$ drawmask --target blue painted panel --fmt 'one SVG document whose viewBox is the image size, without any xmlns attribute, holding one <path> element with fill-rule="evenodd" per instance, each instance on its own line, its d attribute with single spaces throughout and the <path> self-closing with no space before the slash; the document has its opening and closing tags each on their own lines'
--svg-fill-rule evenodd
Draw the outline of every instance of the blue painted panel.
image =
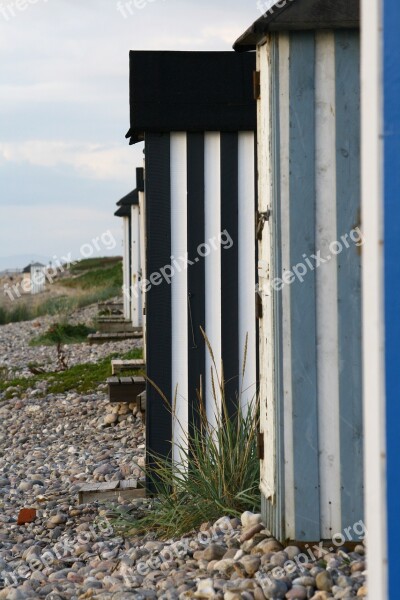
<svg viewBox="0 0 400 600">
<path fill-rule="evenodd" d="M 307 280 L 304 284 L 297 280 L 291 284 L 292 372 L 295 509 L 296 517 L 295 531 L 297 540 L 316 540 L 320 538 L 318 433 L 316 351 L 316 294 L 315 271 L 307 273 Z M 290 177 L 290 242 L 291 266 L 304 261 L 303 254 L 311 255 L 315 253 L 315 38 L 313 32 L 295 32 L 290 34 L 290 71 L 289 75 L 290 105 Z"/>
<path fill-rule="evenodd" d="M 384 63 L 383 67 L 384 91 L 384 192 L 385 286 L 385 319 L 386 399 L 387 461 L 387 499 L 389 582 L 389 599 L 393 600 L 399 597 L 398 586 L 398 566 L 400 562 L 400 517 L 400 438 L 399 434 L 400 416 L 400 34 L 400 3 L 396 0 L 384 0 Z"/>
<path fill-rule="evenodd" d="M 346 242 L 342 242 L 343 249 L 337 258 L 338 269 L 339 385 L 340 413 L 341 491 L 342 529 L 351 526 L 363 518 L 363 452 L 361 333 L 361 249 L 347 236 Z M 336 92 L 336 116 L 337 220 L 337 241 L 360 225 L 360 62 L 359 33 L 355 31 L 335 32 Z"/>
</svg>

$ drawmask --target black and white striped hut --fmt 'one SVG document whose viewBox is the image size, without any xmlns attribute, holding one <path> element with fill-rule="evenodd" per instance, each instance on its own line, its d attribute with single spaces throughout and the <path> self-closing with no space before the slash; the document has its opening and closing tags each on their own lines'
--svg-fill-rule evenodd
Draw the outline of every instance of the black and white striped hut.
<svg viewBox="0 0 400 600">
<path fill-rule="evenodd" d="M 175 443 L 182 443 L 196 417 L 197 391 L 201 388 L 210 421 L 214 423 L 216 411 L 210 388 L 211 361 L 200 328 L 204 329 L 211 343 L 218 366 L 223 364 L 227 401 L 232 413 L 240 404 L 243 408 L 255 396 L 257 387 L 255 289 L 256 271 L 255 232 L 255 147 L 256 107 L 251 86 L 256 56 L 222 52 L 154 52 L 132 51 L 130 55 L 130 90 L 131 128 L 127 135 L 132 143 L 145 140 L 146 267 L 146 318 L 147 374 L 171 400 L 176 397 L 176 419 L 172 417 L 158 393 L 150 383 L 147 388 L 147 446 L 150 452 L 166 456 L 177 451 Z M 247 336 L 248 340 L 247 367 L 243 381 L 240 370 Z M 245 391 L 238 400 L 239 389 Z"/>
<path fill-rule="evenodd" d="M 118 209 L 114 215 L 123 219 L 123 291 L 124 313 L 125 319 L 132 322 L 133 327 L 138 328 L 142 327 L 142 295 L 140 292 L 141 268 L 141 240 L 140 195 L 144 191 L 143 175 L 143 168 L 136 169 L 137 187 L 117 202 Z M 131 292 L 135 289 L 135 293 Z"/>
</svg>

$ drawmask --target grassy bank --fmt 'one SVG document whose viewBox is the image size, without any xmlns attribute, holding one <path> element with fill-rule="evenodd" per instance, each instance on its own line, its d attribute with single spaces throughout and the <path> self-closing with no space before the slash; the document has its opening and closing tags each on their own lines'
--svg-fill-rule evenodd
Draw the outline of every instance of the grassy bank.
<svg viewBox="0 0 400 600">
<path fill-rule="evenodd" d="M 35 296 L 26 295 L 16 299 L 12 304 L 0 306 L 0 325 L 16 322 L 32 320 L 43 315 L 53 315 L 64 314 L 83 307 L 121 295 L 122 279 L 122 259 L 118 257 L 109 257 L 83 260 L 72 267 L 68 277 L 59 280 L 50 285 L 48 284 L 46 293 Z"/>
</svg>

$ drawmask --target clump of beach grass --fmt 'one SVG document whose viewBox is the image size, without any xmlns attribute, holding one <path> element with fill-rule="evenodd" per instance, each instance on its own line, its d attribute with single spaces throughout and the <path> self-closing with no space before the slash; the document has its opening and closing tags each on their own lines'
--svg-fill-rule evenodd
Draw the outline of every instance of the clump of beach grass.
<svg viewBox="0 0 400 600">
<path fill-rule="evenodd" d="M 259 511 L 260 505 L 259 480 L 260 476 L 257 443 L 259 420 L 258 402 L 256 398 L 248 404 L 245 410 L 240 410 L 240 400 L 243 390 L 238 393 L 236 411 L 231 415 L 228 409 L 223 374 L 219 376 L 215 358 L 208 339 L 204 336 L 213 364 L 210 374 L 215 416 L 214 423 L 210 423 L 202 394 L 198 393 L 198 418 L 183 441 L 177 442 L 173 460 L 171 456 L 165 457 L 154 455 L 148 455 L 146 473 L 147 479 L 154 491 L 154 497 L 150 509 L 143 512 L 139 518 L 130 516 L 121 511 L 116 513 L 115 525 L 127 535 L 154 531 L 162 539 L 184 535 L 199 527 L 203 522 L 214 521 L 223 515 L 238 516 L 245 510 Z M 153 383 L 179 425 L 179 419 L 176 413 L 176 393 L 172 405 L 157 386 Z M 244 374 L 247 349 L 247 343 L 243 364 Z"/>
</svg>

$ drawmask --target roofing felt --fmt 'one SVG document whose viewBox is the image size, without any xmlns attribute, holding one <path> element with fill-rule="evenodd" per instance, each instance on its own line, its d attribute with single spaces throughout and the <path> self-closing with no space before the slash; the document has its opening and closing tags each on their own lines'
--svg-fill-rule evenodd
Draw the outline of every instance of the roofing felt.
<svg viewBox="0 0 400 600">
<path fill-rule="evenodd" d="M 139 202 L 138 190 L 136 189 L 135 189 L 129 193 L 117 202 L 117 206 L 128 206 L 137 205 Z"/>
<path fill-rule="evenodd" d="M 358 29 L 360 22 L 360 0 L 282 0 L 272 3 L 260 0 L 261 6 L 265 10 L 264 14 L 249 27 L 238 39 L 233 46 L 236 51 L 243 52 L 255 49 L 256 45 L 260 42 L 267 33 L 275 31 L 306 30 L 331 29 Z"/>
<path fill-rule="evenodd" d="M 131 215 L 131 209 L 129 205 L 122 205 L 114 214 L 114 216 L 119 217 L 130 217 Z"/>
<path fill-rule="evenodd" d="M 255 55 L 242 55 L 232 52 L 181 52 L 159 51 L 130 51 L 130 129 L 126 137 L 131 138 L 131 143 L 143 140 L 145 133 L 161 133 L 175 131 L 199 132 L 210 131 L 254 131 L 256 127 L 256 105 L 253 94 L 253 72 L 255 68 Z"/>
</svg>

